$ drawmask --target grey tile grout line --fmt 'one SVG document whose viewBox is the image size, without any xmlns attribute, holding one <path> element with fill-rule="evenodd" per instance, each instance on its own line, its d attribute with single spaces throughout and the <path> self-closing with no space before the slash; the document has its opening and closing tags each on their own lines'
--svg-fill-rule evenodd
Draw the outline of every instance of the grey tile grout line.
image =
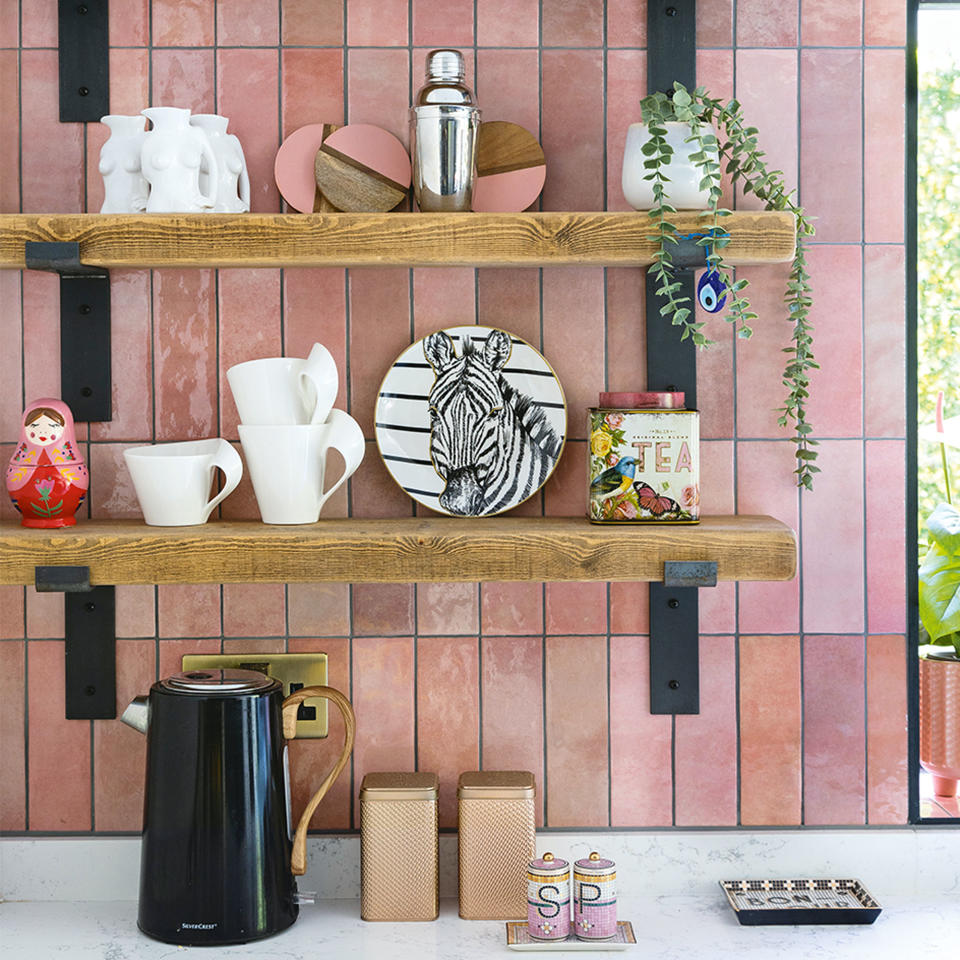
<svg viewBox="0 0 960 960">
<path fill-rule="evenodd" d="M 799 822 L 801 826 L 805 824 L 806 814 L 806 722 L 804 593 L 803 574 L 803 488 L 797 488 L 797 526 L 798 618 L 800 657 L 800 810 Z M 797 90 L 796 113 L 797 148 L 797 200 L 802 203 L 803 162 L 802 121 L 804 60 L 802 42 L 802 10 L 803 0 L 798 0 L 797 17 Z"/>
<path fill-rule="evenodd" d="M 869 825 L 869 799 L 870 795 L 869 772 L 869 739 L 868 638 L 869 621 L 868 568 L 868 514 L 866 416 L 865 394 L 867 366 L 865 292 L 866 253 L 865 246 L 866 233 L 865 228 L 866 185 L 865 178 L 866 154 L 866 59 L 863 44 L 864 16 L 861 16 L 860 77 L 860 159 L 861 163 L 860 180 L 860 337 L 861 347 L 860 370 L 860 431 L 864 438 L 860 441 L 861 467 L 862 516 L 863 532 L 861 541 L 863 596 L 863 619 L 864 633 L 862 642 L 863 664 L 863 763 L 864 778 L 863 817 L 865 825 Z"/>
</svg>

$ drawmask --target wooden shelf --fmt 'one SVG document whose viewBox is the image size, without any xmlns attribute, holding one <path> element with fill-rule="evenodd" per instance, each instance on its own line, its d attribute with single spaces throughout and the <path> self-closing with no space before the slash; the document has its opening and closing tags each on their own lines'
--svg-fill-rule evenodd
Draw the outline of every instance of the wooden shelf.
<svg viewBox="0 0 960 960">
<path fill-rule="evenodd" d="M 343 519 L 302 526 L 273 526 L 255 522 L 213 522 L 197 527 L 150 527 L 138 521 L 89 521 L 61 530 L 30 530 L 12 522 L 0 523 L 0 584 L 34 584 L 36 565 L 88 565 L 92 584 L 272 582 L 577 581 L 661 581 L 664 561 L 717 561 L 719 580 L 789 580 L 796 572 L 796 542 L 794 532 L 782 522 L 766 516 L 705 517 L 699 525 L 595 525 L 582 518 L 413 518 L 382 520 Z"/>
<path fill-rule="evenodd" d="M 154 214 L 132 215 L 69 214 L 0 214 L 0 268 L 24 268 L 24 241 L 79 241 L 82 263 L 107 268 L 217 267 L 418 266 L 513 266 L 572 265 L 646 266 L 653 262 L 654 245 L 647 237 L 654 229 L 647 214 L 631 212 L 501 214 Z M 736 212 L 721 221 L 732 237 L 723 254 L 731 265 L 791 261 L 795 248 L 795 219 L 789 212 Z M 702 230 L 704 221 L 695 211 L 674 216 L 681 234 Z"/>
</svg>

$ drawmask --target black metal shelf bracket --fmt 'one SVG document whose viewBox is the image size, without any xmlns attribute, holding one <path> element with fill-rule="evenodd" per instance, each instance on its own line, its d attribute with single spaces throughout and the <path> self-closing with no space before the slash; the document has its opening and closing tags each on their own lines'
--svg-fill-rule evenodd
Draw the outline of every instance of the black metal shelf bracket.
<svg viewBox="0 0 960 960">
<path fill-rule="evenodd" d="M 81 263 L 79 242 L 38 242 L 26 241 L 25 246 L 25 261 L 27 268 L 57 273 L 60 277 L 60 333 L 61 397 L 70 407 L 76 421 L 108 421 L 112 418 L 110 281 L 108 271 Z"/>
<path fill-rule="evenodd" d="M 109 77 L 108 0 L 59 0 L 58 20 L 59 34 L 59 89 L 61 122 L 95 122 L 109 113 Z"/>
<path fill-rule="evenodd" d="M 35 570 L 35 587 L 38 592 L 63 592 L 65 596 L 65 718 L 70 719 L 114 719 L 116 715 L 116 653 L 115 586 L 90 586 L 89 568 L 84 566 L 37 566 Z"/>
<path fill-rule="evenodd" d="M 699 620 L 698 587 L 716 584 L 716 564 L 666 563 L 663 583 L 650 583 L 650 713 L 655 714 L 699 714 Z M 696 0 L 650 0 L 648 7 L 647 87 L 650 92 L 672 92 L 675 80 L 692 89 L 696 84 Z M 686 407 L 697 409 L 696 353 L 692 339 L 680 341 L 680 329 L 661 318 L 654 275 L 648 269 L 645 298 L 648 390 L 684 391 Z M 682 284 L 677 297 L 688 297 L 691 308 L 696 302 L 695 269 L 705 265 L 706 248 L 697 244 L 695 236 L 685 237 L 672 252 L 676 269 L 674 279 Z"/>
</svg>

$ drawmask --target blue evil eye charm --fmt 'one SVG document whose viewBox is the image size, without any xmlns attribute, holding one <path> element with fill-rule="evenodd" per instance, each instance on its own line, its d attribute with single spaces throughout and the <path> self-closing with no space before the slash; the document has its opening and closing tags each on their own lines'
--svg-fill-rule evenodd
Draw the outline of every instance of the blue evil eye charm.
<svg viewBox="0 0 960 960">
<path fill-rule="evenodd" d="M 708 270 L 701 275 L 697 289 L 697 298 L 701 307 L 709 313 L 719 312 L 724 306 L 726 298 L 726 291 L 718 272 L 714 270 Z"/>
</svg>

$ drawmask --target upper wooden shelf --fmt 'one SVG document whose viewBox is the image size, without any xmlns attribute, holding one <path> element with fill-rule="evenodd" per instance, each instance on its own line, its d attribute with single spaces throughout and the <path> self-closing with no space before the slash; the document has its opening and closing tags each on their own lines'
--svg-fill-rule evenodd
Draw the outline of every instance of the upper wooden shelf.
<svg viewBox="0 0 960 960">
<path fill-rule="evenodd" d="M 699 525 L 595 525 L 582 518 L 410 518 L 385 520 L 337 519 L 301 526 L 274 526 L 252 521 L 215 522 L 193 527 L 150 527 L 138 521 L 88 521 L 60 530 L 27 529 L 9 521 L 0 525 L 0 584 L 34 584 L 36 565 L 88 565 L 92 584 L 272 582 L 577 581 L 661 581 L 664 561 L 717 561 L 719 580 L 789 580 L 796 572 L 795 533 L 781 521 L 765 516 L 704 517 Z"/>
<path fill-rule="evenodd" d="M 498 214 L 391 213 L 383 214 L 153 214 L 131 215 L 70 214 L 0 214 L 0 268 L 24 268 L 24 241 L 79 241 L 81 262 L 103 268 L 389 266 L 514 266 L 575 265 L 646 266 L 653 262 L 652 221 L 644 212 L 547 212 Z M 732 237 L 723 254 L 731 265 L 790 261 L 795 251 L 795 218 L 790 212 L 736 212 L 721 221 Z M 681 234 L 702 231 L 704 220 L 695 212 L 684 212 L 674 217 Z"/>
</svg>

